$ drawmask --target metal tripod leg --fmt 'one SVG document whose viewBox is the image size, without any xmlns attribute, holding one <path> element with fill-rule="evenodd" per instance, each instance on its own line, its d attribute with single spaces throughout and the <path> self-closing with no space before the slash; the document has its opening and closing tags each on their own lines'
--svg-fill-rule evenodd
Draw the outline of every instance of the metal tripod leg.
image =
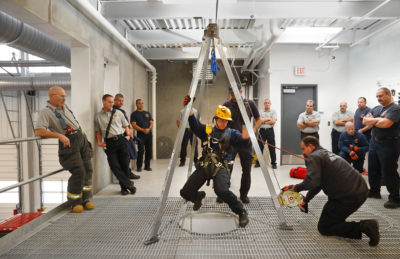
<svg viewBox="0 0 400 259">
<path fill-rule="evenodd" d="M 156 217 L 154 221 L 151 235 L 150 239 L 144 242 L 145 246 L 159 241 L 158 234 L 159 229 L 161 225 L 161 220 L 165 210 L 166 202 L 170 188 L 178 156 L 178 152 L 182 141 L 184 132 L 187 124 L 190 111 L 192 107 L 193 102 L 193 98 L 196 92 L 201 71 L 202 66 L 205 60 L 206 49 L 209 49 L 210 41 L 210 37 L 206 37 L 202 45 L 195 73 L 194 73 L 189 91 L 189 95 L 191 100 L 185 107 L 184 113 L 177 135 L 174 145 L 170 161 L 168 167 L 164 184 L 161 194 L 160 205 Z"/>
<path fill-rule="evenodd" d="M 224 67 L 232 89 L 235 96 L 243 119 L 244 119 L 245 125 L 250 136 L 250 139 L 257 156 L 261 158 L 262 157 L 262 153 L 260 149 L 254 132 L 248 116 L 241 96 L 236 84 L 234 77 L 227 59 L 223 50 L 219 39 L 214 39 Z M 292 229 L 292 227 L 287 225 L 285 217 L 279 203 L 277 199 L 277 194 L 274 187 L 273 183 L 264 160 L 259 158 L 259 162 L 269 191 L 279 218 L 280 222 L 280 228 L 285 229 Z"/>
</svg>

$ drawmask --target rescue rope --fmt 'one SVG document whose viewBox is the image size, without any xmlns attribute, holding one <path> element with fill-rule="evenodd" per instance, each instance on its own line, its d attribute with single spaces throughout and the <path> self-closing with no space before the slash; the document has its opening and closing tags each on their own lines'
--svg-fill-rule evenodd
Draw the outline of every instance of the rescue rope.
<svg viewBox="0 0 400 259">
<path fill-rule="evenodd" d="M 265 145 L 266 144 L 285 153 L 289 154 L 298 158 L 305 160 L 307 160 L 307 159 L 301 156 L 299 156 L 293 153 L 281 148 L 275 146 L 269 143 L 264 141 L 259 138 L 256 139 L 260 141 Z"/>
</svg>

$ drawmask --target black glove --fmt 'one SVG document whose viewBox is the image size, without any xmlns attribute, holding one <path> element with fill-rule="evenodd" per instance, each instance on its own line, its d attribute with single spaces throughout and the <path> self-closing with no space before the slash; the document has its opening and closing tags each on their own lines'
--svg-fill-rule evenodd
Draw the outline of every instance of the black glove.
<svg viewBox="0 0 400 259">
<path fill-rule="evenodd" d="M 289 185 L 285 186 L 280 190 L 285 191 L 289 190 L 294 191 L 295 189 L 295 185 Z"/>
<path fill-rule="evenodd" d="M 302 201 L 299 206 L 299 207 L 301 211 L 301 212 L 308 213 L 308 203 L 303 201 Z"/>
</svg>

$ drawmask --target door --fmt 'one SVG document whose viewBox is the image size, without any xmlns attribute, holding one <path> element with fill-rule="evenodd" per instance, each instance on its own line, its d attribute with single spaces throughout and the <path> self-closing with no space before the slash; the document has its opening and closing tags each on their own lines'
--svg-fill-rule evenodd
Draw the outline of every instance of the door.
<svg viewBox="0 0 400 259">
<path fill-rule="evenodd" d="M 295 154 L 302 156 L 302 152 L 300 146 L 300 132 L 297 126 L 297 121 L 299 114 L 305 111 L 306 100 L 314 100 L 315 104 L 314 110 L 317 110 L 317 85 L 282 85 L 282 96 L 281 109 L 282 113 L 281 122 L 281 141 L 283 149 Z M 281 152 L 281 165 L 300 164 L 304 164 L 304 160 L 301 159 L 284 152 Z"/>
</svg>

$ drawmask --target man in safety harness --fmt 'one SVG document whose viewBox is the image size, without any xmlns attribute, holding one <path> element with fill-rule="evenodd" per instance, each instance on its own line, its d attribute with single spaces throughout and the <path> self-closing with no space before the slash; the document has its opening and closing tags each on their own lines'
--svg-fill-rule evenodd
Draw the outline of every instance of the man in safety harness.
<svg viewBox="0 0 400 259">
<path fill-rule="evenodd" d="M 201 124 L 198 119 L 193 115 L 193 111 L 190 112 L 189 121 L 190 127 L 196 136 L 201 139 L 203 151 L 201 157 L 196 165 L 196 169 L 180 191 L 181 196 L 185 199 L 194 203 L 193 210 L 198 211 L 202 204 L 202 200 L 206 195 L 204 191 L 198 191 L 206 182 L 209 186 L 209 182 L 212 178 L 214 185 L 214 190 L 217 196 L 227 203 L 233 212 L 239 215 L 239 223 L 240 227 L 245 227 L 249 222 L 247 213 L 243 206 L 234 193 L 229 190 L 230 184 L 230 177 L 228 164 L 231 151 L 230 146 L 237 147 L 241 147 L 249 145 L 249 135 L 246 128 L 243 127 L 242 133 L 233 129 L 227 128 L 228 121 L 232 120 L 230 111 L 227 107 L 219 105 L 215 113 L 215 126 Z M 188 96 L 184 99 L 186 104 L 191 100 Z"/>
<path fill-rule="evenodd" d="M 59 149 L 58 154 L 60 163 L 64 169 L 70 171 L 71 176 L 68 181 L 68 190 L 67 195 L 68 201 L 74 213 L 79 213 L 83 211 L 83 208 L 89 210 L 94 208 L 94 203 L 90 201 L 92 194 L 92 175 L 93 171 L 91 161 L 92 153 L 92 147 L 86 136 L 83 132 L 78 122 L 70 109 L 64 104 L 66 99 L 66 94 L 63 88 L 57 86 L 50 88 L 48 93 L 49 99 L 47 106 L 41 110 L 35 128 L 35 135 L 46 138 L 59 138 Z"/>
</svg>

